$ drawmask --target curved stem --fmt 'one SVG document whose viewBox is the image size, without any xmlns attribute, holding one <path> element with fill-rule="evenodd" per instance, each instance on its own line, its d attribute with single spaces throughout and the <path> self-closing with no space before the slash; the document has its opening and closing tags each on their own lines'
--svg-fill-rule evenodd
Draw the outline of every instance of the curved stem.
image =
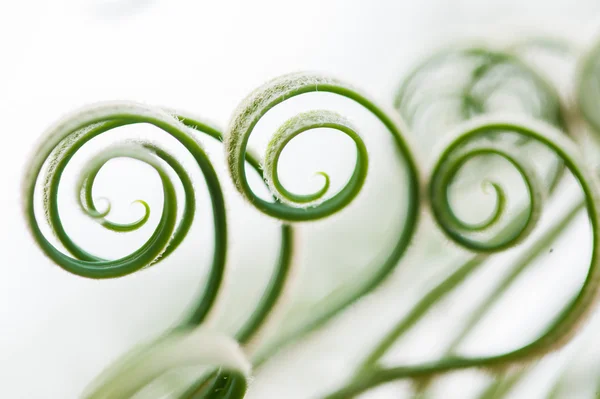
<svg viewBox="0 0 600 399">
<path fill-rule="evenodd" d="M 345 393 L 360 389 L 354 395 L 370 389 L 377 385 L 403 378 L 415 378 L 433 375 L 450 369 L 455 365 L 460 368 L 465 368 L 469 365 L 478 366 L 477 361 L 483 359 L 467 359 L 453 358 L 453 351 L 485 313 L 499 298 L 530 263 L 537 256 L 553 241 L 563 232 L 566 227 L 583 208 L 584 202 L 578 201 L 570 205 L 568 210 L 540 237 L 536 240 L 532 247 L 516 260 L 516 265 L 511 272 L 500 284 L 489 298 L 475 311 L 464 329 L 450 346 L 446 359 L 438 367 L 434 364 L 386 369 L 375 366 L 375 362 L 380 359 L 383 354 L 429 310 L 456 286 L 472 273 L 485 260 L 479 257 L 472 259 L 428 293 L 409 315 L 405 317 L 365 360 L 354 378 L 360 383 L 352 382 L 335 394 Z M 349 398 L 353 396 L 330 396 L 326 399 L 341 398 Z"/>
</svg>

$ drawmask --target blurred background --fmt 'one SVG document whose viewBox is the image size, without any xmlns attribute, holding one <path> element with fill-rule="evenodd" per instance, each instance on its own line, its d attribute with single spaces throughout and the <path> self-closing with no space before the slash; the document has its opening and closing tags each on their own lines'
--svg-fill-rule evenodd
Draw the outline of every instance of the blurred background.
<svg viewBox="0 0 600 399">
<path fill-rule="evenodd" d="M 3 255 L 0 288 L 0 398 L 78 398 L 90 382 L 113 361 L 139 343 L 156 337 L 179 321 L 199 293 L 208 270 L 213 241 L 209 202 L 200 200 L 196 224 L 180 249 L 160 265 L 117 280 L 95 281 L 74 276 L 53 265 L 33 243 L 21 211 L 20 186 L 28 157 L 40 135 L 61 116 L 86 104 L 107 100 L 132 100 L 191 112 L 225 128 L 234 109 L 254 88 L 279 75 L 306 70 L 324 72 L 350 82 L 390 109 L 403 78 L 420 60 L 439 47 L 457 42 L 489 39 L 503 43 L 531 34 L 564 37 L 584 49 L 593 43 L 600 24 L 600 3 L 593 0 L 503 1 L 497 0 L 347 1 L 59 0 L 4 1 L 0 5 L 0 111 L 3 117 L 3 151 L 0 160 L 0 249 Z M 373 161 L 370 177 L 358 202 L 330 220 L 303 225 L 298 230 L 297 285 L 284 317 L 264 340 L 264 349 L 346 295 L 343 291 L 385 258 L 405 217 L 405 174 L 390 172 L 399 164 L 384 128 L 352 106 L 324 96 L 316 102 L 349 113 L 364 133 Z M 469 257 L 446 242 L 426 216 L 413 244 L 395 272 L 382 287 L 333 319 L 323 330 L 285 348 L 260 368 L 249 392 L 249 398 L 318 398 L 342 385 L 375 342 L 429 290 Z M 543 258 L 491 311 L 462 349 L 468 354 L 501 353 L 529 342 L 582 282 L 590 255 L 590 233 L 583 213 L 551 249 L 552 259 Z M 258 300 L 277 256 L 279 224 L 245 204 L 230 183 L 221 146 L 207 140 L 206 147 L 225 187 L 231 220 L 230 294 L 224 301 L 212 325 L 230 333 Z M 381 360 L 387 365 L 409 364 L 437 358 L 453 340 L 453 333 L 504 272 L 509 253 L 444 301 Z M 545 398 L 566 370 L 571 371 L 557 398 L 594 398 L 600 373 L 600 354 L 593 350 L 600 326 L 596 316 L 573 343 L 539 363 L 505 396 L 511 398 Z M 320 186 L 313 172 L 326 169 L 333 176 L 332 189 L 342 186 L 351 172 L 355 154 L 352 144 L 332 132 L 308 135 L 288 152 L 281 165 L 283 178 L 293 190 L 309 192 Z M 110 234 L 79 214 L 73 193 L 78 164 L 115 138 L 109 134 L 79 153 L 61 187 L 61 211 L 67 228 L 83 247 L 107 257 L 121 257 L 145 241 L 158 219 L 154 213 L 148 226 L 127 236 Z M 141 165 L 119 159 L 103 169 L 95 192 L 114 201 L 111 219 L 132 221 L 141 213 L 131 202 L 141 198 L 160 210 L 160 181 Z M 494 379 L 488 375 L 470 370 L 439 379 L 427 392 L 433 398 L 476 398 Z M 263 122 L 253 139 L 260 154 L 274 128 L 291 115 L 316 105 L 307 100 L 296 102 Z M 365 394 L 365 398 L 413 397 L 410 382 L 391 383 Z M 140 126 L 123 130 L 124 137 L 155 137 L 166 142 L 154 128 Z M 428 146 L 414 145 L 426 166 L 431 156 Z M 192 172 L 201 198 L 206 192 L 200 172 Z M 189 155 L 182 153 L 182 163 L 191 166 Z"/>
</svg>

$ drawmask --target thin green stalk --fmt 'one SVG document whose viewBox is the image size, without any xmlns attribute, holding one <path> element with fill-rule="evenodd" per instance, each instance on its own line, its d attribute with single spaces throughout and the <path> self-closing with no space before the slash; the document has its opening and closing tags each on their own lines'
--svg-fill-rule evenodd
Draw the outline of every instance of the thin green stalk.
<svg viewBox="0 0 600 399">
<path fill-rule="evenodd" d="M 530 252 L 526 252 L 517 261 L 517 266 L 503 281 L 488 300 L 482 304 L 470 319 L 467 326 L 451 346 L 450 355 L 445 357 L 439 364 L 428 364 L 417 366 L 382 369 L 373 365 L 395 341 L 399 337 L 415 324 L 419 316 L 423 315 L 434 305 L 440 301 L 442 297 L 435 297 L 436 291 L 444 296 L 448 291 L 444 289 L 456 282 L 463 281 L 468 274 L 476 268 L 473 264 L 476 259 L 470 261 L 451 276 L 427 294 L 426 298 L 415 309 L 419 308 L 418 315 L 409 315 L 400 323 L 405 326 L 392 341 L 386 340 L 386 347 L 378 347 L 368 358 L 350 383 L 336 392 L 325 397 L 325 399 L 347 399 L 355 396 L 378 385 L 398 379 L 409 377 L 413 378 L 429 376 L 456 368 L 466 368 L 470 365 L 477 367 L 476 361 L 470 362 L 466 359 L 452 358 L 452 350 L 465 337 L 467 332 L 473 327 L 483 314 L 483 310 L 489 308 L 506 290 L 518 275 L 524 271 L 526 266 L 563 232 L 565 228 L 582 209 L 584 205 L 584 201 L 578 201 L 571 205 L 565 214 L 552 225 L 547 232 L 537 239 Z M 465 271 L 469 272 L 463 277 Z"/>
<path fill-rule="evenodd" d="M 523 251 L 519 257 L 515 261 L 510 273 L 504 277 L 500 284 L 496 287 L 491 295 L 474 311 L 470 315 L 468 320 L 461 331 L 450 345 L 447 351 L 451 356 L 476 324 L 482 319 L 485 314 L 532 262 L 537 257 L 547 248 L 550 243 L 557 239 L 564 230 L 577 214 L 582 211 L 585 205 L 583 201 L 577 201 L 570 205 L 564 215 L 557 219 L 540 238 L 536 239 L 532 246 Z"/>
<path fill-rule="evenodd" d="M 449 356 L 438 361 L 414 366 L 396 367 L 384 369 L 376 368 L 358 375 L 353 382 L 327 398 L 350 397 L 374 386 L 398 379 L 407 378 L 416 379 L 427 378 L 450 371 L 473 367 L 501 369 L 512 363 L 527 361 L 544 354 L 562 344 L 576 329 L 582 317 L 589 313 L 591 303 L 597 294 L 598 268 L 597 247 L 599 238 L 596 228 L 598 224 L 598 190 L 592 178 L 587 176 L 587 171 L 577 164 L 576 155 L 569 141 L 559 145 L 556 141 L 565 140 L 557 135 L 547 132 L 540 134 L 545 129 L 540 126 L 535 130 L 519 125 L 506 124 L 503 122 L 497 125 L 492 123 L 459 133 L 465 139 L 489 129 L 509 131 L 514 131 L 533 137 L 549 146 L 560 155 L 571 172 L 579 182 L 584 192 L 584 200 L 591 222 L 594 242 L 589 270 L 586 279 L 577 295 L 572 300 L 560 313 L 541 336 L 532 342 L 520 348 L 504 354 L 485 357 L 467 357 Z M 532 252 L 526 255 L 524 261 L 529 262 L 533 253 L 542 250 L 549 240 L 561 232 L 564 226 L 559 222 L 557 227 L 545 233 Z M 575 215 L 582 205 L 577 203 L 561 222 L 566 223 Z M 512 279 L 510 275 L 505 284 L 501 284 L 500 291 L 506 288 Z M 446 154 L 452 151 L 452 147 L 457 145 L 458 139 L 445 150 Z M 437 219 L 444 231 L 444 221 Z M 447 202 L 437 206 L 448 206 Z M 434 179 L 438 172 L 434 169 Z M 377 352 L 381 352 L 381 348 L 376 348 Z M 450 168 L 450 174 L 455 173 Z"/>
<path fill-rule="evenodd" d="M 284 346 L 321 326 L 342 310 L 376 287 L 390 274 L 404 254 L 414 235 L 420 212 L 421 179 L 416 161 L 404 134 L 401 122 L 395 118 L 393 113 L 388 113 L 366 96 L 349 85 L 327 76 L 301 73 L 286 75 L 275 79 L 258 88 L 243 101 L 235 112 L 225 135 L 225 144 L 229 170 L 238 191 L 255 207 L 266 214 L 284 221 L 293 222 L 311 221 L 329 216 L 343 209 L 357 197 L 366 178 L 368 163 L 368 155 L 361 137 L 347 119 L 332 112 L 321 110 L 304 113 L 292 118 L 282 125 L 268 146 L 265 161 L 265 177 L 272 191 L 280 201 L 273 202 L 265 201 L 253 193 L 246 178 L 244 162 L 247 156 L 247 145 L 254 128 L 265 114 L 285 100 L 308 93 L 329 93 L 341 96 L 360 105 L 378 119 L 389 132 L 399 156 L 403 159 L 402 173 L 408 173 L 407 194 L 406 201 L 408 212 L 401 222 L 403 227 L 388 257 L 372 275 L 336 303 L 318 310 L 303 326 L 276 341 L 253 356 L 253 363 L 258 366 Z M 279 155 L 290 140 L 302 133 L 320 127 L 324 127 L 338 130 L 353 140 L 357 153 L 356 163 L 351 177 L 343 188 L 325 200 L 321 198 L 327 186 L 327 175 L 323 173 L 326 179 L 325 185 L 321 190 L 306 197 L 291 193 L 280 184 L 275 171 Z"/>
<path fill-rule="evenodd" d="M 434 305 L 438 303 L 448 294 L 476 270 L 483 263 L 486 258 L 485 256 L 478 256 L 470 260 L 460 267 L 452 274 L 426 294 L 411 310 L 379 343 L 358 368 L 358 375 L 372 368 L 373 366 L 398 339 L 418 322 Z"/>
<path fill-rule="evenodd" d="M 465 263 L 449 276 L 430 291 L 412 308 L 411 312 L 398 322 L 390 332 L 377 345 L 358 368 L 359 372 L 372 367 L 397 340 L 420 320 L 434 305 L 438 303 L 457 286 L 475 271 L 484 261 L 488 259 L 490 255 L 478 255 Z M 450 352 L 461 341 L 463 337 L 483 315 L 489 308 L 508 287 L 534 257 L 537 256 L 547 242 L 553 240 L 561 231 L 561 227 L 571 221 L 574 216 L 582 209 L 584 202 L 580 201 L 571 206 L 565 216 L 558 219 L 558 225 L 553 227 L 543 236 L 539 238 L 531 252 L 526 252 L 516 260 L 516 265 L 510 275 L 506 277 L 484 304 L 477 309 L 469 320 L 466 327 L 451 346 Z"/>
</svg>

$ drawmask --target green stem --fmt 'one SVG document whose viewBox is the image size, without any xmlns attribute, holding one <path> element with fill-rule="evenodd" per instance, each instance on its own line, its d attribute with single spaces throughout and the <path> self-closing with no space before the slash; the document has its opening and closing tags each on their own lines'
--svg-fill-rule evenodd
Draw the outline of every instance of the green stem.
<svg viewBox="0 0 600 399">
<path fill-rule="evenodd" d="M 521 255 L 516 261 L 511 271 L 501 282 L 494 291 L 475 311 L 471 313 L 468 321 L 461 332 L 450 345 L 448 350 L 448 354 L 453 354 L 458 346 L 463 342 L 465 338 L 471 330 L 481 319 L 492 306 L 507 290 L 512 284 L 541 252 L 562 233 L 566 227 L 579 212 L 584 208 L 584 201 L 577 201 L 570 205 L 565 214 L 554 223 L 544 235 L 534 242 L 530 249 L 523 251 Z"/>
<path fill-rule="evenodd" d="M 412 308 L 411 312 L 402 319 L 386 336 L 369 355 L 358 369 L 360 374 L 373 366 L 396 341 L 401 336 L 417 323 L 429 310 L 469 276 L 474 271 L 481 265 L 486 258 L 485 256 L 478 256 L 470 260 L 460 267 L 452 274 L 426 294 L 416 306 Z"/>
<path fill-rule="evenodd" d="M 450 346 L 449 354 L 441 362 L 416 366 L 381 369 L 374 365 L 400 336 L 406 332 L 425 314 L 448 293 L 474 271 L 487 257 L 476 257 L 467 262 L 454 273 L 428 293 L 413 309 L 386 337 L 367 358 L 359 369 L 352 382 L 335 393 L 326 397 L 326 399 L 346 398 L 352 397 L 377 385 L 397 379 L 406 378 L 413 378 L 429 376 L 456 368 L 466 368 L 472 366 L 477 366 L 479 362 L 485 359 L 462 359 L 450 355 L 456 346 L 462 341 L 469 331 L 493 304 L 525 269 L 527 265 L 563 232 L 565 228 L 582 209 L 584 205 L 584 201 L 576 201 L 567 210 L 533 245 L 530 251 L 525 251 L 521 257 L 517 259 L 515 268 L 500 284 L 494 292 L 473 314 L 466 327 L 453 342 Z"/>
</svg>

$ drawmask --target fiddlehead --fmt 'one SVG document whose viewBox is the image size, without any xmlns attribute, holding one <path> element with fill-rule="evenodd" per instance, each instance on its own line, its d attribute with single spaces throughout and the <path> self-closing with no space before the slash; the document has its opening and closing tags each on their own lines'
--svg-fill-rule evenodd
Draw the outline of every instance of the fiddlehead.
<svg viewBox="0 0 600 399">
<path fill-rule="evenodd" d="M 442 229 L 451 239 L 476 252 L 475 256 L 468 256 L 460 267 L 424 296 L 408 314 L 396 323 L 366 358 L 358 370 L 368 369 L 406 332 L 433 307 L 482 266 L 485 261 L 493 254 L 518 243 L 529 234 L 540 213 L 534 206 L 540 204 L 546 184 L 535 176 L 547 173 L 544 167 L 537 169 L 539 157 L 530 155 L 529 149 L 533 146 L 536 154 L 544 149 L 529 140 L 528 146 L 515 146 L 508 136 L 498 131 L 454 150 L 446 158 L 437 183 L 436 195 L 431 195 L 431 201 L 438 212 L 438 219 L 445 221 Z M 420 143 L 437 142 L 445 131 L 466 118 L 475 116 L 461 115 L 455 103 L 475 87 L 488 79 L 488 72 L 506 62 L 512 65 L 504 73 L 514 80 L 537 81 L 542 82 L 534 73 L 538 70 L 522 66 L 516 57 L 477 47 L 443 51 L 420 64 L 403 82 L 397 97 L 396 105 L 412 124 Z M 477 198 L 471 200 L 471 194 L 479 190 L 481 185 L 484 191 L 491 191 L 496 197 L 495 207 L 483 221 L 477 222 L 463 220 L 455 214 L 450 192 L 461 193 L 459 205 L 467 211 L 468 218 L 478 220 L 473 211 L 483 208 Z M 524 177 L 527 204 L 511 209 L 509 197 L 499 171 L 507 178 L 506 169 L 512 166 L 517 172 L 516 177 Z M 530 94 L 526 89 L 517 94 L 525 98 L 509 96 L 516 104 L 537 97 L 547 98 L 548 103 L 560 104 L 559 97 L 550 86 L 532 84 Z M 503 98 L 510 89 L 510 82 L 504 81 L 490 89 L 488 95 Z M 537 40 L 520 42 L 510 47 L 511 52 L 523 52 L 539 44 Z M 485 109 L 481 107 L 481 112 L 492 113 L 502 108 L 500 103 Z M 553 195 L 560 175 L 556 174 L 548 191 Z M 489 63 L 479 75 L 469 71 L 475 68 L 484 66 Z M 431 103 L 422 99 L 423 92 L 430 93 Z M 533 158 L 535 165 L 524 162 L 526 157 Z M 414 103 L 414 108 L 407 108 L 402 105 Z M 551 154 L 553 163 L 561 161 Z M 492 62 L 484 56 L 492 53 Z M 441 112 L 437 113 L 428 112 L 430 108 Z M 504 153 L 508 160 L 495 152 Z M 561 112 L 560 107 L 555 107 L 555 112 Z M 521 112 L 526 111 L 527 107 L 520 107 Z M 469 166 L 475 167 L 460 173 Z M 545 69 L 554 66 L 544 64 Z M 457 185 L 451 184 L 455 177 Z M 571 220 L 574 213 L 566 217 Z M 495 158 L 505 162 L 498 163 Z M 441 178 L 445 174 L 448 180 Z"/>
<path fill-rule="evenodd" d="M 400 122 L 394 119 L 393 113 L 387 113 L 356 89 L 334 79 L 313 74 L 299 73 L 276 78 L 253 92 L 243 101 L 234 113 L 225 137 L 226 154 L 230 173 L 237 189 L 251 204 L 264 213 L 281 220 L 294 222 L 311 221 L 326 217 L 340 211 L 357 196 L 366 178 L 368 155 L 363 141 L 351 121 L 334 112 L 322 110 L 304 112 L 293 117 L 283 124 L 271 139 L 263 163 L 264 175 L 272 193 L 278 200 L 274 202 L 259 198 L 252 190 L 245 176 L 244 160 L 249 156 L 247 148 L 250 136 L 262 117 L 278 105 L 294 97 L 309 93 L 324 93 L 333 94 L 357 103 L 377 119 L 391 135 L 393 145 L 402 161 L 400 173 L 407 173 L 407 197 L 406 201 L 407 215 L 402 221 L 402 228 L 394 242 L 394 246 L 387 257 L 373 273 L 358 284 L 331 307 L 314 315 L 297 330 L 285 335 L 270 346 L 269 354 L 289 342 L 316 328 L 363 295 L 376 287 L 395 267 L 402 256 L 414 233 L 420 206 L 420 178 L 412 152 L 403 135 Z M 353 140 L 357 151 L 356 161 L 352 175 L 341 190 L 327 197 L 328 177 L 324 172 L 325 182 L 322 188 L 315 193 L 307 195 L 292 193 L 279 182 L 277 168 L 278 161 L 285 145 L 299 135 L 310 130 L 323 127 L 338 130 Z M 264 351 L 255 360 L 255 364 L 261 364 L 267 356 Z"/>
<path fill-rule="evenodd" d="M 447 147 L 439 157 L 433 173 L 429 187 L 429 195 L 434 216 L 442 231 L 458 244 L 470 250 L 481 252 L 495 252 L 514 246 L 527 237 L 535 225 L 541 213 L 540 205 L 543 194 L 543 188 L 535 172 L 525 158 L 526 153 L 520 152 L 513 146 L 499 145 L 490 138 L 503 132 L 489 129 L 476 136 L 472 136 L 462 141 L 457 140 Z M 505 216 L 506 211 L 507 195 L 501 184 L 491 181 L 483 182 L 493 189 L 496 197 L 496 203 L 494 209 L 488 218 L 478 223 L 467 222 L 463 220 L 455 213 L 449 197 L 450 187 L 463 167 L 475 158 L 493 156 L 502 158 L 515 168 L 524 181 L 527 193 L 528 203 L 528 210 L 522 218 L 522 222 L 501 234 L 496 234 L 484 243 L 473 237 L 493 230 Z"/>
<path fill-rule="evenodd" d="M 327 397 L 329 399 L 351 397 L 374 386 L 398 379 L 418 379 L 427 378 L 454 370 L 474 367 L 499 370 L 516 363 L 525 363 L 544 355 L 564 345 L 587 317 L 598 294 L 598 288 L 600 281 L 600 259 L 598 253 L 600 235 L 597 230 L 600 223 L 600 190 L 595 179 L 581 160 L 579 151 L 574 144 L 546 125 L 527 121 L 513 121 L 509 118 L 503 119 L 482 118 L 463 127 L 451 137 L 434 166 L 428 186 L 434 214 L 438 223 L 451 239 L 455 239 L 458 243 L 476 251 L 485 250 L 496 250 L 495 246 L 482 248 L 477 244 L 464 239 L 460 234 L 457 239 L 453 230 L 444 226 L 449 221 L 460 224 L 451 217 L 445 203 L 445 194 L 435 191 L 448 189 L 442 183 L 456 171 L 464 157 L 477 154 L 477 150 L 487 147 L 469 147 L 468 143 L 472 140 L 476 143 L 486 135 L 500 131 L 525 137 L 529 140 L 534 140 L 550 149 L 561 158 L 582 189 L 591 227 L 593 244 L 589 268 L 584 282 L 581 288 L 537 338 L 528 344 L 507 353 L 492 356 L 474 357 L 459 356 L 453 353 L 438 361 L 417 365 L 386 368 L 380 367 L 373 367 L 358 374 L 355 380 L 341 390 Z M 521 227 L 518 234 L 509 234 L 507 240 L 500 241 L 500 247 L 514 240 L 530 228 Z M 510 163 L 516 167 L 522 163 L 514 157 Z M 498 149 L 492 147 L 485 149 L 494 152 Z M 502 151 L 502 156 L 511 157 L 508 153 Z M 532 218 L 523 224 L 531 223 Z M 434 195 L 442 199 L 435 200 Z M 534 184 L 527 184 L 531 189 Z"/>
<path fill-rule="evenodd" d="M 337 94 L 357 102 L 376 116 L 394 136 L 396 143 L 408 166 L 412 184 L 410 198 L 411 206 L 416 207 L 418 203 L 417 191 L 418 177 L 415 162 L 397 123 L 371 101 L 354 89 L 336 80 L 318 75 L 304 74 L 292 74 L 275 79 L 256 90 L 245 99 L 234 113 L 225 137 L 225 141 L 229 170 L 238 191 L 256 207 L 263 212 L 278 219 L 290 221 L 309 221 L 329 216 L 341 210 L 357 196 L 366 178 L 368 162 L 368 156 L 364 143 L 350 121 L 342 116 L 329 111 L 313 111 L 299 115 L 287 121 L 278 131 L 270 142 L 264 162 L 265 177 L 273 193 L 280 201 L 274 202 L 265 201 L 253 193 L 245 176 L 244 163 L 246 156 L 248 141 L 255 126 L 266 113 L 277 105 L 290 98 L 307 93 L 320 92 Z M 323 187 L 315 193 L 307 195 L 297 195 L 286 190 L 279 182 L 277 171 L 277 164 L 282 150 L 293 138 L 306 131 L 318 128 L 330 128 L 340 131 L 352 139 L 356 146 L 357 156 L 353 174 L 342 189 L 329 198 L 323 199 L 329 185 L 329 179 L 327 173 L 321 172 L 325 179 Z M 411 216 L 406 230 L 412 230 L 414 216 Z"/>
<path fill-rule="evenodd" d="M 205 317 L 216 298 L 224 270 L 226 250 L 226 227 L 223 195 L 214 169 L 198 142 L 181 122 L 167 112 L 138 104 L 125 102 L 98 105 L 79 111 L 60 122 L 48 131 L 36 149 L 28 167 L 23 187 L 24 205 L 25 214 L 31 231 L 38 244 L 55 263 L 72 273 L 91 278 L 111 278 L 127 275 L 159 261 L 179 245 L 189 228 L 195 209 L 193 188 L 186 172 L 171 155 L 148 142 L 129 147 L 126 152 L 121 148 L 115 147 L 100 154 L 80 176 L 80 202 L 85 212 L 101 221 L 105 226 L 114 230 L 131 230 L 142 225 L 149 211 L 146 207 L 146 215 L 138 222 L 128 225 L 119 225 L 106 221 L 104 212 L 97 212 L 91 193 L 95 177 L 100 169 L 107 161 L 116 156 L 134 157 L 151 165 L 159 174 L 163 183 L 164 199 L 161 219 L 155 231 L 145 244 L 131 254 L 116 260 L 106 260 L 88 253 L 76 245 L 65 232 L 58 211 L 58 190 L 62 174 L 71 158 L 86 142 L 103 133 L 120 126 L 138 123 L 148 123 L 160 128 L 178 140 L 192 155 L 205 177 L 210 194 L 213 208 L 213 224 L 215 231 L 215 246 L 211 273 L 204 296 L 190 318 L 198 322 Z M 45 237 L 36 219 L 34 207 L 36 181 L 47 159 L 49 159 L 49 166 L 44 182 L 44 206 L 51 229 L 71 256 L 60 251 Z M 166 163 L 179 178 L 186 195 L 182 219 L 177 224 L 177 200 L 174 187 L 165 168 Z"/>
<path fill-rule="evenodd" d="M 431 196 L 435 195 L 435 188 L 445 189 L 436 183 L 440 172 L 445 167 L 446 157 L 454 151 L 470 141 L 497 131 L 524 136 L 545 146 L 561 158 L 582 189 L 593 235 L 593 244 L 590 264 L 585 282 L 576 296 L 565 308 L 541 337 L 532 343 L 509 354 L 499 356 L 494 360 L 485 361 L 492 363 L 501 359 L 526 359 L 529 355 L 538 356 L 558 347 L 576 330 L 582 318 L 586 316 L 598 292 L 598 285 L 600 281 L 600 258 L 598 254 L 598 246 L 600 238 L 597 228 L 600 224 L 600 191 L 595 178 L 581 160 L 579 149 L 570 141 L 561 136 L 559 132 L 553 130 L 548 126 L 526 121 L 510 122 L 508 117 L 505 122 L 501 119 L 491 120 L 484 119 L 464 128 L 458 135 L 452 137 L 451 143 L 445 148 L 432 173 L 429 187 Z M 525 180 L 529 179 L 522 161 L 517 163 L 517 158 L 513 158 L 513 164 Z M 443 225 L 447 222 L 438 216 L 443 214 L 443 210 L 436 210 L 436 205 L 432 205 L 436 220 L 445 231 L 450 231 Z M 539 213 L 539 210 L 534 210 L 537 206 L 531 196 L 533 184 L 528 185 L 532 213 Z M 530 225 L 536 218 L 530 218 L 522 224 L 528 228 L 519 228 L 519 234 L 532 229 Z M 517 239 L 517 235 L 510 235 L 509 243 Z M 467 243 L 469 248 L 478 250 Z M 502 156 L 510 156 L 502 151 Z M 442 203 L 439 208 L 446 207 Z M 460 238 L 459 243 L 464 245 Z"/>
<path fill-rule="evenodd" d="M 480 254 L 468 260 L 450 276 L 425 295 L 411 311 L 397 323 L 375 347 L 355 374 L 359 378 L 364 371 L 368 371 L 396 340 L 406 332 L 430 309 L 475 270 L 493 253 L 516 244 L 526 237 L 535 223 L 540 212 L 535 210 L 535 204 L 540 205 L 544 186 L 550 182 L 549 192 L 554 194 L 559 175 L 554 172 L 547 174 L 548 167 L 532 168 L 526 158 L 536 163 L 545 163 L 544 152 L 548 153 L 553 165 L 561 160 L 529 139 L 509 140 L 499 132 L 491 131 L 478 140 L 451 151 L 439 173 L 455 176 L 478 156 L 481 160 L 469 173 L 462 173 L 475 187 L 463 186 L 454 190 L 461 193 L 459 205 L 466 205 L 468 219 L 473 219 L 473 210 L 481 209 L 481 203 L 470 199 L 464 192 L 477 188 L 481 181 L 496 193 L 496 207 L 483 222 L 476 223 L 463 221 L 455 215 L 448 201 L 450 189 L 442 189 L 442 179 L 437 179 L 439 191 L 431 199 L 447 226 L 442 228 L 451 239 Z M 477 114 L 461 115 L 459 103 L 475 86 L 486 86 L 477 80 L 490 80 L 486 73 L 470 75 L 470 69 L 485 64 L 484 53 L 497 52 L 478 48 L 443 52 L 426 60 L 404 81 L 396 104 L 412 125 L 420 143 L 435 143 L 449 128 Z M 545 98 L 547 104 L 556 104 L 548 115 L 556 114 L 556 120 L 562 120 L 563 111 L 558 93 L 570 88 L 570 79 L 564 80 L 565 65 L 576 51 L 570 43 L 555 39 L 549 40 L 536 38 L 522 41 L 509 47 L 509 52 L 498 58 L 498 63 L 507 62 L 514 64 L 511 68 L 504 68 L 505 79 L 501 79 L 497 85 L 488 87 L 488 97 L 507 98 L 503 106 L 512 111 L 531 113 L 520 103 L 535 102 L 536 98 Z M 515 263 L 516 267 L 487 301 L 474 314 L 469 328 L 475 323 L 506 288 L 546 246 L 563 229 L 559 227 L 573 218 L 584 204 L 578 200 L 572 210 L 560 216 L 561 223 L 535 238 L 535 246 L 528 245 Z M 532 196 L 535 201 L 529 201 L 525 208 L 513 213 L 506 206 L 507 198 L 500 180 L 496 181 L 500 176 L 498 166 L 504 170 L 506 163 L 515 169 L 526 168 L 519 175 L 524 178 L 526 197 Z M 502 110 L 503 102 L 491 102 L 488 107 L 480 107 L 480 113 L 490 114 Z M 500 158 L 500 154 L 490 155 L 498 149 L 516 160 L 491 164 L 487 159 Z M 523 91 L 511 93 L 511 86 L 523 79 Z M 461 335 L 454 342 L 447 356 L 452 356 L 455 345 L 465 337 Z M 542 183 L 535 175 L 551 177 Z M 519 59 L 525 59 L 532 69 L 522 64 Z M 501 219 L 508 219 L 506 226 L 501 227 Z M 501 217 L 501 210 L 506 211 L 506 218 Z M 480 57 L 473 56 L 476 51 L 481 52 Z M 408 108 L 402 108 L 403 104 L 413 104 Z M 501 65 L 491 64 L 490 70 Z M 538 81 L 541 85 L 527 84 Z M 486 177 L 492 172 L 494 179 Z M 537 74 L 550 80 L 540 79 Z M 483 242 L 482 236 L 489 239 Z"/>
<path fill-rule="evenodd" d="M 438 143 L 441 134 L 476 116 L 483 115 L 492 115 L 496 113 L 526 115 L 549 123 L 567 132 L 564 113 L 559 94 L 553 85 L 509 50 L 502 51 L 482 46 L 476 47 L 456 47 L 436 53 L 415 67 L 402 82 L 395 100 L 395 107 L 400 112 L 419 139 L 417 143 L 427 150 Z M 524 146 L 528 151 L 538 153 L 539 165 L 534 166 L 540 171 L 545 184 L 551 188 L 560 178 L 561 165 L 560 160 L 540 146 L 526 138 L 519 138 L 517 142 L 510 142 L 506 136 L 496 135 L 504 144 Z M 482 157 L 481 166 L 487 168 L 493 168 L 485 162 L 487 158 Z"/>
<path fill-rule="evenodd" d="M 499 51 L 484 47 L 459 47 L 436 53 L 417 66 L 403 81 L 395 100 L 395 105 L 410 125 L 420 134 L 435 134 L 434 123 L 440 123 L 454 125 L 478 115 L 500 112 L 515 112 L 543 120 L 562 129 L 564 124 L 560 101 L 555 88 L 537 73 L 517 57 L 507 51 Z M 437 110 L 437 114 L 432 114 L 431 110 Z M 424 117 L 429 115 L 429 121 Z"/>
</svg>

